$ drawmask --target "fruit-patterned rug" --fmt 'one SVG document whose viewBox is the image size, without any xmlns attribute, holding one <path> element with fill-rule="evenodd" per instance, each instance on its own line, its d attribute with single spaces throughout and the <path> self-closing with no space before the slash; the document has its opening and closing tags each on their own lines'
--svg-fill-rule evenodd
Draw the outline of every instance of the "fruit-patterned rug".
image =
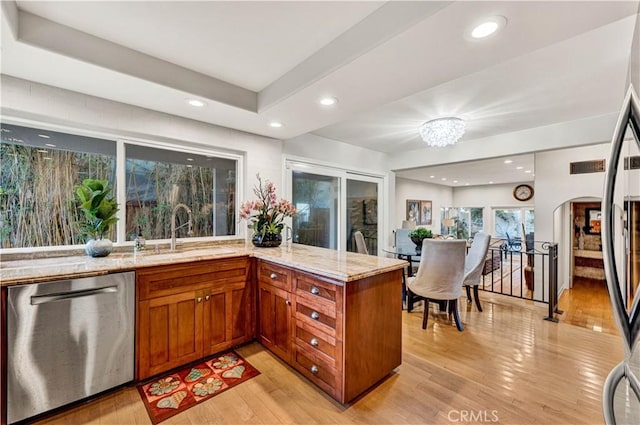
<svg viewBox="0 0 640 425">
<path fill-rule="evenodd" d="M 147 382 L 137 386 L 139 392 L 153 424 L 158 423 L 245 381 L 261 373 L 234 351 L 215 356 L 201 363 Z"/>
</svg>

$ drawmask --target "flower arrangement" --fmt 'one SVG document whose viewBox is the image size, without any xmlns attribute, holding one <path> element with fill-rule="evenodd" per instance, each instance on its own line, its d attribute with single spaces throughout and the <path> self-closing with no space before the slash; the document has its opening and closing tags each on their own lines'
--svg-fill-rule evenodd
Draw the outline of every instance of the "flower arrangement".
<svg viewBox="0 0 640 425">
<path fill-rule="evenodd" d="M 279 235 L 284 227 L 284 217 L 294 217 L 297 212 L 295 207 L 288 201 L 283 199 L 277 200 L 275 184 L 266 180 L 264 184 L 259 174 L 257 174 L 258 185 L 254 186 L 253 193 L 259 198 L 254 201 L 245 201 L 240 208 L 240 218 L 249 220 L 249 228 L 253 229 L 256 235 Z"/>
</svg>

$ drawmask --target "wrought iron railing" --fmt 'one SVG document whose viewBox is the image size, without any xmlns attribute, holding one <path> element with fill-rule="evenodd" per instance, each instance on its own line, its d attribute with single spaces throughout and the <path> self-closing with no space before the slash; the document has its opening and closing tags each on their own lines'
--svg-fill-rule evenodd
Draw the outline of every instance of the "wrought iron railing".
<svg viewBox="0 0 640 425">
<path fill-rule="evenodd" d="M 556 322 L 555 314 L 562 313 L 558 308 L 558 296 L 557 292 L 558 280 L 558 249 L 556 243 L 527 240 L 526 244 L 499 239 L 491 244 L 482 275 L 482 279 L 479 289 L 484 291 L 548 304 L 548 316 L 544 319 Z"/>
</svg>

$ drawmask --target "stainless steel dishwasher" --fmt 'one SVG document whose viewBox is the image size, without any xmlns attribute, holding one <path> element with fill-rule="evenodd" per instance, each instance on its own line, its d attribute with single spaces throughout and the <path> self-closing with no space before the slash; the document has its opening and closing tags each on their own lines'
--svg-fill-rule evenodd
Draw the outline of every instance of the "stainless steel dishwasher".
<svg viewBox="0 0 640 425">
<path fill-rule="evenodd" d="M 10 424 L 101 392 L 134 379 L 134 368 L 135 272 L 126 272 L 86 278 L 16 286 L 8 289 L 7 415 Z"/>
</svg>

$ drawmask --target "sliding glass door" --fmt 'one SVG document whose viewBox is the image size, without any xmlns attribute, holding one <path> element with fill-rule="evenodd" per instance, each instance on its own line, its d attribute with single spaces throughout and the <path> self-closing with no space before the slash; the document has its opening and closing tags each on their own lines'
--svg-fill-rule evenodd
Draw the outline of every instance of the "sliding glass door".
<svg viewBox="0 0 640 425">
<path fill-rule="evenodd" d="M 372 255 L 377 255 L 378 251 L 378 221 L 379 182 L 358 180 L 352 178 L 348 178 L 346 184 L 346 196 L 347 202 L 346 207 L 347 211 L 346 218 L 347 231 L 346 246 L 346 251 L 356 252 L 357 250 L 354 242 L 353 235 L 357 230 L 363 234 L 368 253 Z"/>
<path fill-rule="evenodd" d="M 292 222 L 292 236 L 294 242 L 302 244 L 356 252 L 353 234 L 357 231 L 362 232 L 369 254 L 378 255 L 378 238 L 382 222 L 382 215 L 379 207 L 382 184 L 382 178 L 354 173 L 347 171 L 292 161 L 287 161 L 287 185 L 293 203 L 299 212 Z"/>
<path fill-rule="evenodd" d="M 292 220 L 293 241 L 302 244 L 337 249 L 340 206 L 340 178 L 295 170 L 292 171 L 292 201 L 298 212 L 297 216 Z"/>
</svg>

